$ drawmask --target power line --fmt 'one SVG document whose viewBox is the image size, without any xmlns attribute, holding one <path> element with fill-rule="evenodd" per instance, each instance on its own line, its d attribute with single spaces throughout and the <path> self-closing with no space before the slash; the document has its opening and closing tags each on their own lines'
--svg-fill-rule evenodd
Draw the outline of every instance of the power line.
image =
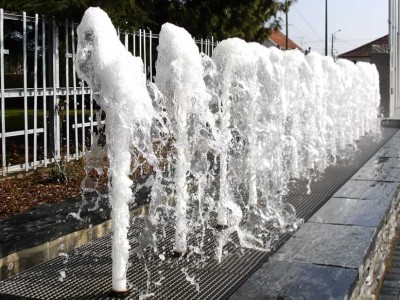
<svg viewBox="0 0 400 300">
<path fill-rule="evenodd" d="M 310 39 L 309 35 L 302 30 L 302 29 L 297 26 L 293 24 L 294 29 L 295 28 L 298 35 L 299 36 L 295 36 L 295 38 L 301 39 L 301 42 L 305 41 L 304 43 L 306 44 L 309 39 L 310 41 Z"/>
<path fill-rule="evenodd" d="M 378 38 L 374 37 L 366 37 L 364 38 L 354 38 L 346 39 L 344 40 L 351 41 L 361 41 L 368 40 L 372 41 Z"/>
<path fill-rule="evenodd" d="M 293 8 L 299 15 L 307 25 L 313 32 L 320 41 L 320 42 L 324 42 L 324 41 L 313 27 L 301 13 L 295 6 Z"/>
<path fill-rule="evenodd" d="M 303 36 L 309 37 L 308 36 L 306 32 L 305 32 L 295 24 L 293 24 L 293 26 L 299 33 L 300 34 Z"/>
<path fill-rule="evenodd" d="M 346 41 L 339 39 L 337 39 L 336 42 L 339 43 L 345 44 L 348 45 L 352 47 L 356 47 L 356 45 L 354 44 L 352 44 Z"/>
<path fill-rule="evenodd" d="M 357 43 L 357 40 L 351 40 L 337 39 L 338 42 L 343 43 L 352 47 L 357 47 L 362 46 L 362 43 L 361 46 L 359 41 Z M 354 41 L 355 43 L 355 44 L 351 42 Z"/>
<path fill-rule="evenodd" d="M 307 40 L 307 43 L 321 43 L 324 41 L 318 40 L 310 40 L 312 41 Z"/>
</svg>

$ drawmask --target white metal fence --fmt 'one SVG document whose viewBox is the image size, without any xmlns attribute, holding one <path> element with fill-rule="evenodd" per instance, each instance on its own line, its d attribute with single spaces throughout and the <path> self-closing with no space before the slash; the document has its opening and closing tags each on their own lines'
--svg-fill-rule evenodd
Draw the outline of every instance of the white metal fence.
<svg viewBox="0 0 400 300">
<path fill-rule="evenodd" d="M 37 15 L 33 17 L 6 13 L 0 8 L 0 70 L 1 116 L 1 156 L 0 163 L 1 177 L 11 172 L 34 169 L 64 157 L 67 161 L 81 158 L 92 141 L 91 131 L 95 130 L 98 122 L 95 112 L 96 106 L 90 90 L 83 81 L 77 80 L 74 63 L 77 40 L 76 29 L 77 25 L 66 20 L 64 24 L 58 24 L 53 20 L 47 20 Z M 155 70 L 154 65 L 158 35 L 146 30 L 130 32 L 118 32 L 121 41 L 132 54 L 142 58 L 148 80 L 152 80 Z M 214 46 L 214 39 L 195 40 L 201 52 L 211 56 Z"/>
</svg>

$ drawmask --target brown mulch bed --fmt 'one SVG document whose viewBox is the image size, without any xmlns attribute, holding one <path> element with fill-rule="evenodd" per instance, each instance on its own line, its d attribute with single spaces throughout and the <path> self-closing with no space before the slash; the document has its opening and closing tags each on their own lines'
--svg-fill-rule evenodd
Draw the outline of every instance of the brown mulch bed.
<svg viewBox="0 0 400 300">
<path fill-rule="evenodd" d="M 6 219 L 21 213 L 29 211 L 39 204 L 48 203 L 57 203 L 81 195 L 81 183 L 85 177 L 85 168 L 86 160 L 83 158 L 77 161 L 72 161 L 67 163 L 62 161 L 57 164 L 52 164 L 45 168 L 39 168 L 32 172 L 9 176 L 8 178 L 0 178 L 0 220 Z M 136 159 L 140 166 L 134 170 L 130 177 L 133 180 L 147 174 L 152 174 L 153 168 L 136 152 Z M 96 182 L 96 190 L 106 190 L 108 180 L 107 175 L 103 175 L 99 176 L 95 171 L 89 173 L 90 182 Z M 160 146 L 155 143 L 156 156 L 164 162 L 168 152 L 173 150 L 170 142 L 165 146 Z M 104 163 L 107 159 L 105 157 L 103 163 L 104 165 L 104 173 L 107 174 L 107 163 Z M 60 176 L 60 165 L 65 176 Z M 161 162 L 158 166 L 165 168 L 165 163 Z"/>
<path fill-rule="evenodd" d="M 0 180 L 0 221 L 16 215 L 30 210 L 39 204 L 48 203 L 57 203 L 73 197 L 81 195 L 81 183 L 85 176 L 84 165 L 83 160 L 70 162 L 66 165 L 65 172 L 66 178 L 60 178 L 60 174 L 57 170 L 57 166 L 50 166 L 46 168 L 41 168 L 27 174 L 22 174 L 16 175 Z M 103 175 L 99 180 L 99 186 L 105 188 L 107 180 Z"/>
</svg>

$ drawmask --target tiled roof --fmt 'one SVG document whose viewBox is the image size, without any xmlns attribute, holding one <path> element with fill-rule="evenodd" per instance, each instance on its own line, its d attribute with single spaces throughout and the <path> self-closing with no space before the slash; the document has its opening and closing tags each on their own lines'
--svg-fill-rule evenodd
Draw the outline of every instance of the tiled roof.
<svg viewBox="0 0 400 300">
<path fill-rule="evenodd" d="M 339 55 L 340 58 L 359 57 L 370 57 L 371 55 L 371 51 L 372 45 L 387 45 L 388 43 L 388 35 L 386 35 L 366 44 L 361 46 L 357 48 Z"/>
<path fill-rule="evenodd" d="M 282 49 L 286 49 L 286 37 L 282 32 L 278 30 L 274 30 L 269 37 L 269 39 Z M 289 38 L 288 41 L 288 48 L 291 49 L 297 49 L 302 50 L 300 46 L 299 46 L 295 43 Z"/>
</svg>

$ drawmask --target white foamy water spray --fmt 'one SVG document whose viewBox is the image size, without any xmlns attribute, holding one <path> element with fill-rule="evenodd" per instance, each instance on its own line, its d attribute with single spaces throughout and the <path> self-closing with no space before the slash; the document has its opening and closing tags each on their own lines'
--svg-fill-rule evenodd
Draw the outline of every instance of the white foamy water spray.
<svg viewBox="0 0 400 300">
<path fill-rule="evenodd" d="M 215 50 L 213 58 L 216 64 L 220 82 L 220 112 L 219 127 L 221 133 L 218 146 L 220 157 L 220 185 L 218 219 L 220 225 L 229 226 L 226 230 L 221 231 L 218 238 L 217 257 L 221 259 L 223 247 L 229 240 L 231 235 L 236 231 L 241 246 L 246 247 L 267 250 L 269 241 L 265 238 L 270 228 L 266 227 L 267 223 L 282 225 L 281 208 L 274 198 L 280 200 L 276 193 L 271 192 L 269 173 L 279 151 L 281 145 L 278 125 L 282 127 L 282 122 L 277 122 L 276 118 L 282 117 L 282 98 L 279 89 L 271 89 L 270 86 L 277 87 L 282 76 L 282 68 L 274 68 L 269 58 L 270 54 L 268 49 L 256 43 L 249 44 L 239 39 L 230 39 L 220 43 Z M 279 176 L 278 180 L 284 179 Z"/>
<path fill-rule="evenodd" d="M 171 123 L 171 132 L 175 139 L 175 146 L 176 151 L 174 168 L 175 194 L 175 215 L 176 221 L 174 250 L 179 253 L 187 252 L 187 241 L 188 225 L 187 214 L 189 198 L 195 198 L 199 202 L 203 201 L 206 177 L 208 169 L 207 152 L 209 148 L 208 142 L 211 122 L 212 116 L 208 109 L 208 103 L 209 99 L 203 79 L 203 71 L 201 59 L 198 48 L 189 33 L 184 29 L 168 23 L 163 25 L 160 33 L 156 68 L 157 72 L 155 82 L 158 88 L 165 98 L 166 115 Z M 193 184 L 197 186 L 197 192 L 188 193 L 188 180 L 191 176 Z"/>
<path fill-rule="evenodd" d="M 91 168 L 101 171 L 102 165 L 97 158 L 106 152 L 109 160 L 109 193 L 113 208 L 112 214 L 114 231 L 113 244 L 113 288 L 117 291 L 125 291 L 129 244 L 126 238 L 129 225 L 128 202 L 133 199 L 129 172 L 143 159 L 156 167 L 156 172 L 145 183 L 151 187 L 150 219 L 146 219 L 138 250 L 144 256 L 146 247 L 151 245 L 157 253 L 157 227 L 165 234 L 165 227 L 175 223 L 174 250 L 180 254 L 192 249 L 186 260 L 203 254 L 202 244 L 208 231 L 208 240 L 216 240 L 216 252 L 218 261 L 229 253 L 224 247 L 230 242 L 239 246 L 267 251 L 282 233 L 296 229 L 300 221 L 296 218 L 294 208 L 282 201 L 283 196 L 288 193 L 289 183 L 294 180 L 308 180 L 309 184 L 328 166 L 336 163 L 336 157 L 343 157 L 357 146 L 356 142 L 365 134 L 379 134 L 379 79 L 375 66 L 364 63 L 356 64 L 341 60 L 335 63 L 331 58 L 312 53 L 307 56 L 296 50 L 283 52 L 275 48 L 268 49 L 256 43 L 248 43 L 239 39 L 228 39 L 218 44 L 212 58 L 200 53 L 190 34 L 183 29 L 171 24 L 164 24 L 159 39 L 156 81 L 148 85 L 152 100 L 148 94 L 141 59 L 132 57 L 119 41 L 115 30 L 106 14 L 99 9 L 91 8 L 86 13 L 78 29 L 78 48 L 76 64 L 79 76 L 89 83 L 96 101 L 106 113 L 106 149 L 91 148 Z M 162 160 L 157 168 L 152 144 L 159 144 Z M 186 278 L 197 290 L 201 288 L 193 275 L 183 268 Z M 163 248 L 157 255 L 162 262 L 169 263 L 168 249 Z M 215 230 L 215 222 L 222 226 Z M 145 295 L 153 295 L 148 288 Z M 96 187 L 89 182 L 87 186 Z"/>
<path fill-rule="evenodd" d="M 246 105 L 253 96 L 246 93 L 247 91 L 241 82 L 242 78 L 238 77 L 243 66 L 254 67 L 249 61 L 254 61 L 246 52 L 244 48 L 245 42 L 239 39 L 230 39 L 221 42 L 215 50 L 213 57 L 216 64 L 220 89 L 219 112 L 219 125 L 220 135 L 218 140 L 220 161 L 219 169 L 220 173 L 219 179 L 219 204 L 217 221 L 219 225 L 226 226 L 234 224 L 239 225 L 242 217 L 240 208 L 235 203 L 232 198 L 234 186 L 228 182 L 242 174 L 240 173 L 233 174 L 228 172 L 228 168 L 232 163 L 234 156 L 228 156 L 229 151 L 233 151 L 240 152 L 245 137 L 243 132 L 236 130 L 239 125 L 242 125 L 240 129 L 244 130 L 248 120 L 247 114 L 241 123 L 241 116 L 232 116 L 232 113 L 242 113 L 240 107 L 236 110 L 233 106 Z M 240 95 L 249 98 L 241 100 Z M 242 158 L 237 162 L 244 162 Z M 239 157 L 243 158 L 243 155 L 236 155 Z M 255 71 L 251 71 L 253 77 Z M 237 123 L 233 124 L 236 118 Z M 234 142 L 233 146 L 230 142 Z"/>
<path fill-rule="evenodd" d="M 106 114 L 106 147 L 109 164 L 109 196 L 112 207 L 112 224 L 113 228 L 112 249 L 113 265 L 112 269 L 113 279 L 112 283 L 114 291 L 121 292 L 127 290 L 126 273 L 130 247 L 127 235 L 129 224 L 129 213 L 128 202 L 134 201 L 131 188 L 132 182 L 128 176 L 131 170 L 131 152 L 141 155 L 150 163 L 155 163 L 155 157 L 152 152 L 152 146 L 150 140 L 150 127 L 155 114 L 146 87 L 146 80 L 141 59 L 132 56 L 120 42 L 115 29 L 106 13 L 98 8 L 88 8 L 78 28 L 78 44 L 76 64 L 78 76 L 88 83 L 93 92 L 94 98 Z"/>
<path fill-rule="evenodd" d="M 354 64 L 347 61 L 340 61 L 336 64 L 333 60 L 313 53 L 307 56 L 297 50 L 282 52 L 274 48 L 267 49 L 257 44 L 248 44 L 238 39 L 228 39 L 218 44 L 213 55 L 218 75 L 220 91 L 220 124 L 221 137 L 218 148 L 220 157 L 220 191 L 218 221 L 221 225 L 232 225 L 220 234 L 217 256 L 221 257 L 222 249 L 235 231 L 238 235 L 241 246 L 268 250 L 269 242 L 275 239 L 279 233 L 297 227 L 294 208 L 282 202 L 282 195 L 287 194 L 289 182 L 294 179 L 306 179 L 310 182 L 330 164 L 335 163 L 337 155 L 344 156 L 348 149 L 356 149 L 356 142 L 362 135 L 379 133 L 377 76 L 376 69 L 369 64 Z M 228 220 L 235 220 L 230 215 L 241 216 L 237 224 L 229 224 Z M 237 207 L 241 207 L 241 213 L 237 213 Z M 365 128 L 367 122 L 370 127 Z"/>
</svg>

